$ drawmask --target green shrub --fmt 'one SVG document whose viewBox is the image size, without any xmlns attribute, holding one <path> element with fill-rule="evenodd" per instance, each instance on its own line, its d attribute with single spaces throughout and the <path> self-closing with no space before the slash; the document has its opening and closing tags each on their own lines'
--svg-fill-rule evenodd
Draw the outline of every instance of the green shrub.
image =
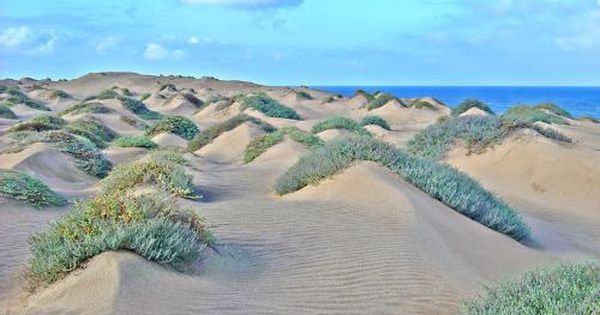
<svg viewBox="0 0 600 315">
<path fill-rule="evenodd" d="M 545 110 L 549 111 L 559 116 L 560 116 L 573 119 L 573 117 L 569 112 L 553 103 L 542 103 L 535 106 L 536 109 Z"/>
<path fill-rule="evenodd" d="M 140 117 L 144 119 L 151 120 L 158 120 L 162 118 L 162 115 L 159 113 L 148 109 L 143 102 L 137 100 L 132 98 L 126 97 L 120 97 L 121 104 L 128 110 Z"/>
<path fill-rule="evenodd" d="M 30 241 L 32 257 L 29 262 L 30 266 L 28 275 L 34 285 L 53 283 L 69 272 L 81 266 L 83 262 L 106 251 L 128 250 L 149 260 L 179 268 L 197 260 L 202 250 L 215 241 L 202 219 L 191 209 L 181 209 L 168 197 L 154 192 L 135 196 L 130 194 L 106 194 L 76 205 L 70 212 L 51 225 L 48 231 L 34 235 Z"/>
<path fill-rule="evenodd" d="M 352 139 L 345 139 L 333 141 L 303 157 L 283 175 L 276 182 L 275 187 L 276 193 L 283 194 L 292 192 L 302 188 L 309 184 L 314 184 L 347 168 L 355 161 L 373 161 L 386 167 L 416 187 L 460 213 L 492 229 L 505 234 L 517 240 L 524 240 L 530 238 L 530 231 L 515 210 L 486 190 L 477 182 L 465 174 L 458 171 L 449 166 L 413 156 L 389 144 L 364 137 L 356 137 Z"/>
<path fill-rule="evenodd" d="M 75 120 L 65 127 L 65 130 L 73 134 L 79 135 L 84 137 L 88 139 L 92 142 L 99 148 L 103 148 L 107 147 L 106 142 L 110 142 L 116 137 L 116 133 L 112 130 L 104 125 L 101 121 L 92 117 L 88 117 Z"/>
<path fill-rule="evenodd" d="M 568 143 L 572 143 L 572 139 L 558 131 L 554 129 L 535 125 L 532 125 L 531 128 L 547 138 L 559 141 Z"/>
<path fill-rule="evenodd" d="M 119 147 L 131 147 L 152 148 L 156 148 L 157 144 L 152 141 L 152 140 L 145 136 L 122 136 L 113 141 L 112 145 Z"/>
<path fill-rule="evenodd" d="M 142 102 L 150 97 L 152 95 L 149 93 L 145 93 L 140 96 L 140 101 L 142 101 Z"/>
<path fill-rule="evenodd" d="M 12 133 L 11 136 L 15 141 L 8 146 L 4 151 L 8 153 L 20 152 L 31 144 L 40 142 L 45 143 L 50 143 L 61 152 L 71 155 L 75 160 L 75 164 L 77 168 L 91 175 L 102 178 L 106 176 L 112 167 L 111 163 L 97 147 L 92 142 L 85 138 L 60 130 L 52 130 L 54 131 L 32 132 L 28 131 Z"/>
<path fill-rule="evenodd" d="M 193 178 L 185 172 L 185 168 L 180 164 L 175 162 L 167 155 L 162 153 L 148 156 L 139 160 L 130 163 L 118 165 L 107 177 L 102 180 L 99 184 L 103 192 L 108 193 L 117 193 L 125 191 L 135 186 L 146 185 L 150 184 L 159 188 L 164 191 L 168 192 L 175 197 L 181 197 L 191 199 L 197 199 L 202 197 L 196 193 L 192 182 Z"/>
<path fill-rule="evenodd" d="M 410 107 L 418 109 L 425 109 L 436 110 L 436 107 L 432 104 L 426 101 L 421 100 L 417 100 L 413 102 L 408 106 Z"/>
<path fill-rule="evenodd" d="M 113 89 L 108 89 L 104 90 L 98 95 L 93 98 L 101 100 L 112 99 L 121 98 L 121 95 Z"/>
<path fill-rule="evenodd" d="M 313 98 L 308 92 L 304 91 L 296 91 L 296 95 L 300 98 L 308 100 L 312 100 Z"/>
<path fill-rule="evenodd" d="M 453 116 L 458 116 L 465 112 L 474 107 L 493 115 L 495 114 L 491 108 L 486 104 L 476 99 L 467 99 L 456 107 L 452 109 L 451 114 Z"/>
<path fill-rule="evenodd" d="M 242 109 L 249 107 L 261 112 L 267 116 L 272 117 L 285 118 L 299 120 L 300 116 L 294 110 L 283 105 L 263 93 L 254 95 L 241 97 L 242 103 Z"/>
<path fill-rule="evenodd" d="M 361 120 L 360 125 L 364 126 L 371 125 L 377 125 L 387 130 L 391 130 L 390 126 L 389 125 L 386 120 L 378 116 L 366 116 Z"/>
<path fill-rule="evenodd" d="M 288 136 L 291 139 L 301 144 L 305 147 L 312 150 L 317 148 L 323 145 L 324 141 L 319 137 L 307 132 L 303 131 L 296 127 L 285 127 L 281 129 L 281 132 Z"/>
<path fill-rule="evenodd" d="M 188 146 L 189 151 L 195 151 L 203 147 L 209 143 L 214 139 L 223 133 L 232 130 L 242 124 L 246 122 L 251 122 L 259 126 L 263 131 L 268 132 L 273 132 L 277 130 L 273 126 L 253 117 L 244 114 L 240 114 L 235 116 L 220 124 L 213 126 L 202 131 L 197 134 L 193 139 L 189 141 Z"/>
<path fill-rule="evenodd" d="M 170 133 L 175 134 L 187 140 L 191 140 L 197 135 L 199 131 L 197 127 L 190 119 L 180 116 L 168 116 L 164 117 L 149 129 L 146 131 L 146 135 L 151 137 L 157 135 L 161 133 Z"/>
<path fill-rule="evenodd" d="M 67 92 L 60 90 L 53 90 L 50 96 L 50 98 L 54 99 L 59 98 L 65 98 L 63 99 L 73 98 Z"/>
<path fill-rule="evenodd" d="M 10 96 L 6 101 L 13 104 L 23 104 L 31 108 L 38 110 L 46 111 L 50 111 L 50 109 L 44 105 L 36 102 L 32 100 L 25 94 L 18 89 L 12 87 L 5 90 L 5 93 L 8 93 Z"/>
<path fill-rule="evenodd" d="M 40 131 L 57 130 L 62 128 L 66 123 L 62 118 L 56 116 L 48 115 L 43 116 L 37 116 L 26 122 L 19 123 L 9 128 L 8 132 L 31 131 Z"/>
<path fill-rule="evenodd" d="M 88 113 L 95 114 L 93 113 L 103 114 L 115 112 L 111 109 L 106 107 L 101 103 L 97 102 L 91 102 L 85 103 L 83 102 L 72 106 L 66 109 L 59 113 L 59 116 L 64 116 L 71 113 L 78 114 L 84 113 Z"/>
<path fill-rule="evenodd" d="M 372 98 L 367 107 L 368 110 L 370 111 L 381 107 L 388 103 L 390 101 L 394 99 L 396 99 L 393 95 L 385 93 L 378 93 L 376 97 Z"/>
<path fill-rule="evenodd" d="M 370 136 L 370 133 L 366 130 L 358 123 L 351 119 L 344 117 L 337 117 L 331 117 L 321 121 L 314 125 L 311 131 L 314 134 L 316 134 L 329 129 L 345 129 L 354 133 L 358 135 L 366 136 Z"/>
<path fill-rule="evenodd" d="M 514 106 L 508 109 L 502 116 L 506 120 L 518 121 L 532 124 L 536 122 L 543 122 L 549 124 L 568 124 L 566 120 L 563 117 L 556 114 L 545 107 L 541 107 L 524 105 L 517 105 L 519 106 Z"/>
<path fill-rule="evenodd" d="M 27 202 L 38 209 L 50 205 L 55 205 L 57 206 L 64 205 L 66 201 L 64 198 L 53 191 L 42 181 L 25 173 L 17 171 L 0 169 L 0 195 L 9 198 Z"/>
<path fill-rule="evenodd" d="M 259 156 L 265 152 L 271 147 L 276 144 L 281 142 L 284 138 L 284 134 L 279 131 L 268 133 L 258 137 L 252 140 L 248 145 L 244 152 L 243 159 L 244 163 L 248 163 L 252 161 Z"/>
<path fill-rule="evenodd" d="M 600 310 L 600 264 L 596 263 L 561 265 L 554 267 L 525 273 L 521 278 L 504 282 L 497 286 L 487 289 L 487 293 L 481 300 L 468 302 L 465 314 L 476 315 L 514 314 L 531 315 L 541 314 L 548 315 L 577 314 L 597 314 Z"/>
<path fill-rule="evenodd" d="M 0 118 L 15 119 L 17 119 L 17 117 L 15 113 L 7 106 L 3 104 L 0 104 Z"/>
<path fill-rule="evenodd" d="M 357 89 L 355 93 L 355 97 L 357 95 L 361 95 L 366 98 L 369 102 L 373 101 L 375 98 L 375 96 L 361 89 Z"/>
<path fill-rule="evenodd" d="M 133 95 L 129 89 L 127 88 L 122 88 L 120 89 L 122 94 L 122 95 L 127 96 L 131 96 Z"/>
</svg>

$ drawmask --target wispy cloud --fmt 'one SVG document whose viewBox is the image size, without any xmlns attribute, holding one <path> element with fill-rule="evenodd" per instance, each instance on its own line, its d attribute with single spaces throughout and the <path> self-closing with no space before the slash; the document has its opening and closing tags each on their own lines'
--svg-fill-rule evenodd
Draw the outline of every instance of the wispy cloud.
<svg viewBox="0 0 600 315">
<path fill-rule="evenodd" d="M 2 47 L 15 52 L 35 55 L 38 54 L 45 54 L 53 51 L 59 38 L 53 30 L 49 30 L 35 31 L 28 26 L 20 26 L 18 27 L 9 27 L 0 32 L 0 47 Z"/>
<path fill-rule="evenodd" d="M 23 26 L 18 27 L 11 27 L 6 29 L 0 33 L 0 45 L 5 47 L 12 48 L 20 46 L 26 43 L 31 40 L 31 32 L 29 27 Z"/>
<path fill-rule="evenodd" d="M 302 4 L 303 0 L 181 0 L 183 3 L 193 5 L 211 5 L 222 6 L 241 9 L 258 9 L 271 8 L 286 7 L 297 6 Z"/>
<path fill-rule="evenodd" d="M 115 47 L 119 44 L 120 40 L 118 37 L 114 36 L 108 36 L 100 39 L 95 43 L 95 50 L 100 54 L 102 54 L 111 49 Z"/>
<path fill-rule="evenodd" d="M 144 58 L 147 60 L 152 61 L 166 60 L 165 59 L 179 60 L 183 59 L 186 55 L 185 51 L 181 49 L 174 49 L 172 50 L 163 46 L 160 44 L 152 42 L 147 44 L 144 54 Z"/>
</svg>

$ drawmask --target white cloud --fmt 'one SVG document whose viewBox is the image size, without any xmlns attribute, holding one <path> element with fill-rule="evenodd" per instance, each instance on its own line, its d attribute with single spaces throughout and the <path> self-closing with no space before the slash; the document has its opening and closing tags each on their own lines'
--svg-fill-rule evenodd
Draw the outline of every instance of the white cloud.
<svg viewBox="0 0 600 315">
<path fill-rule="evenodd" d="M 118 45 L 120 41 L 118 37 L 112 36 L 108 36 L 103 38 L 102 38 L 95 43 L 95 50 L 99 53 L 103 53 L 112 48 Z"/>
<path fill-rule="evenodd" d="M 45 54 L 53 51 L 55 47 L 58 38 L 54 33 L 50 33 L 45 36 L 44 35 L 44 39 L 40 40 L 37 45 L 27 51 L 27 53 L 34 54 Z"/>
<path fill-rule="evenodd" d="M 184 50 L 180 49 L 171 50 L 165 47 L 160 44 L 152 42 L 147 44 L 144 54 L 144 59 L 151 61 L 155 61 L 167 59 L 167 58 L 175 60 L 181 60 L 186 56 L 186 52 Z"/>
<path fill-rule="evenodd" d="M 29 27 L 25 26 L 19 27 L 12 27 L 6 29 L 0 33 L 0 46 L 12 48 L 21 46 L 31 41 L 32 39 L 32 35 Z"/>
<path fill-rule="evenodd" d="M 212 5 L 252 9 L 269 8 L 289 6 L 296 6 L 301 4 L 303 0 L 181 0 L 184 4 L 199 5 Z"/>
<path fill-rule="evenodd" d="M 200 41 L 200 39 L 195 36 L 191 36 L 188 40 L 188 43 L 194 45 L 198 44 Z"/>
</svg>

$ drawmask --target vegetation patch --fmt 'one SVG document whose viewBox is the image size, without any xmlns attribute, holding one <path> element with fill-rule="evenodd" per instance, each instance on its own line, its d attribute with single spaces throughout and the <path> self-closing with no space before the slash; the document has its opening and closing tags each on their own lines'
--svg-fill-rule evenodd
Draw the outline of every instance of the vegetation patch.
<svg viewBox="0 0 600 315">
<path fill-rule="evenodd" d="M 281 195 L 296 191 L 310 184 L 314 184 L 347 168 L 355 161 L 373 161 L 391 170 L 408 182 L 460 213 L 490 228 L 520 241 L 530 238 L 530 230 L 515 210 L 486 190 L 477 182 L 465 174 L 460 172 L 449 166 L 424 159 L 408 154 L 392 145 L 364 137 L 333 141 L 318 149 L 304 156 L 276 181 L 274 189 Z"/>
<path fill-rule="evenodd" d="M 467 99 L 456 107 L 452 109 L 451 114 L 453 116 L 458 116 L 466 112 L 470 109 L 473 108 L 477 108 L 492 115 L 496 115 L 495 114 L 491 108 L 486 104 L 476 99 Z"/>
<path fill-rule="evenodd" d="M 191 209 L 183 209 L 177 206 L 173 200 L 167 196 L 155 193 L 149 193 L 138 195 L 119 193 L 117 194 L 104 194 L 88 201 L 77 204 L 70 212 L 51 225 L 48 231 L 34 235 L 30 241 L 32 257 L 29 262 L 29 270 L 28 274 L 33 286 L 48 285 L 63 277 L 67 273 L 81 266 L 87 260 L 106 251 L 128 250 L 151 261 L 181 269 L 197 259 L 204 248 L 214 242 L 214 238 L 206 226 L 204 220 Z"/>
<path fill-rule="evenodd" d="M 370 111 L 381 107 L 388 103 L 388 102 L 397 98 L 392 95 L 387 93 L 380 93 L 376 95 L 378 96 L 372 98 L 367 107 L 368 110 Z"/>
<path fill-rule="evenodd" d="M 286 135 L 291 139 L 301 144 L 305 147 L 312 150 L 324 145 L 324 141 L 315 135 L 305 132 L 295 127 L 286 127 L 276 131 L 260 136 L 251 141 L 244 152 L 243 160 L 245 163 L 249 163 L 264 153 L 271 147 L 281 142 Z"/>
<path fill-rule="evenodd" d="M 569 118 L 570 114 L 563 110 L 552 104 L 542 104 L 534 106 L 523 105 L 513 106 L 502 115 L 502 117 L 507 120 L 518 121 L 528 123 L 543 122 L 549 124 L 568 124 L 565 118 Z M 567 113 L 565 115 L 561 114 Z"/>
<path fill-rule="evenodd" d="M 371 125 L 376 125 L 382 127 L 382 128 L 387 130 L 391 130 L 390 126 L 389 125 L 386 120 L 378 116 L 372 115 L 370 116 L 366 116 L 361 120 L 360 125 L 364 126 Z"/>
<path fill-rule="evenodd" d="M 108 89 L 104 90 L 98 95 L 94 97 L 96 99 L 103 100 L 110 99 L 114 99 L 119 98 L 122 96 L 120 94 L 113 89 Z"/>
<path fill-rule="evenodd" d="M 120 118 L 119 119 L 125 123 L 137 129 L 144 130 L 148 129 L 150 127 L 145 122 L 138 120 L 126 115 L 122 115 L 118 117 Z"/>
<path fill-rule="evenodd" d="M 195 124 L 189 119 L 181 116 L 166 116 L 154 125 L 149 129 L 147 130 L 146 135 L 150 137 L 157 135 L 161 133 L 170 133 L 175 134 L 187 140 L 191 140 L 198 134 L 199 130 Z"/>
<path fill-rule="evenodd" d="M 97 102 L 84 102 L 74 105 L 67 109 L 59 113 L 59 116 L 64 116 L 71 113 L 76 114 L 90 113 L 91 114 L 106 114 L 114 112 L 112 109 L 108 108 L 101 103 Z"/>
<path fill-rule="evenodd" d="M 128 110 L 141 118 L 149 120 L 158 120 L 162 118 L 162 114 L 148 109 L 143 102 L 132 98 L 126 97 L 120 97 L 121 104 Z"/>
<path fill-rule="evenodd" d="M 358 135 L 365 136 L 370 136 L 370 133 L 365 129 L 360 124 L 353 120 L 345 117 L 336 116 L 321 121 L 314 125 L 311 131 L 314 134 L 316 134 L 329 129 L 345 129 L 354 133 Z"/>
<path fill-rule="evenodd" d="M 66 122 L 65 120 L 59 117 L 51 115 L 44 115 L 42 116 L 37 116 L 26 122 L 19 123 L 9 128 L 8 132 L 31 131 L 41 131 L 56 130 L 60 129 L 65 126 Z"/>
<path fill-rule="evenodd" d="M 15 113 L 7 106 L 4 104 L 0 104 L 0 118 L 15 119 L 17 119 L 17 117 Z"/>
<path fill-rule="evenodd" d="M 149 149 L 157 147 L 157 144 L 152 141 L 152 140 L 145 136 L 122 136 L 113 141 L 112 145 L 119 147 L 134 147 L 147 148 Z"/>
<path fill-rule="evenodd" d="M 0 196 L 27 202 L 36 208 L 40 208 L 52 205 L 57 206 L 64 205 L 67 201 L 62 197 L 50 189 L 47 184 L 36 178 L 22 172 L 10 170 L 0 170 Z"/>
<path fill-rule="evenodd" d="M 423 109 L 436 110 L 436 107 L 432 104 L 429 102 L 421 100 L 417 100 L 413 102 L 408 106 L 410 107 L 418 109 Z"/>
<path fill-rule="evenodd" d="M 92 142 L 99 148 L 106 148 L 107 146 L 106 142 L 110 142 L 117 136 L 115 132 L 109 128 L 104 125 L 101 121 L 92 117 L 88 117 L 75 120 L 65 127 L 65 130 L 71 133 L 84 137 L 88 139 Z"/>
<path fill-rule="evenodd" d="M 53 90 L 50 95 L 50 98 L 53 99 L 68 99 L 72 98 L 71 95 L 64 91 L 60 90 Z"/>
<path fill-rule="evenodd" d="M 45 111 L 50 111 L 50 109 L 44 105 L 39 103 L 32 100 L 25 94 L 18 89 L 13 87 L 7 88 L 4 92 L 10 95 L 10 96 L 6 101 L 11 104 L 23 104 L 33 109 Z"/>
<path fill-rule="evenodd" d="M 149 93 L 145 93 L 140 96 L 140 101 L 142 101 L 142 102 L 150 97 L 152 95 Z"/>
<path fill-rule="evenodd" d="M 254 109 L 270 117 L 285 118 L 299 120 L 301 119 L 295 110 L 285 106 L 263 93 L 254 95 L 241 97 L 242 103 L 242 109 L 249 107 Z"/>
<path fill-rule="evenodd" d="M 198 199 L 202 197 L 196 193 L 192 182 L 193 178 L 185 172 L 185 168 L 179 163 L 180 161 L 174 159 L 172 155 L 163 151 L 159 152 L 133 162 L 119 165 L 106 177 L 99 184 L 104 193 L 120 193 L 137 186 L 146 185 L 151 185 L 159 188 L 175 197 L 181 197 L 191 199 Z"/>
<path fill-rule="evenodd" d="M 298 97 L 302 99 L 308 100 L 312 100 L 313 98 L 308 92 L 304 91 L 296 91 L 297 98 Z"/>
<path fill-rule="evenodd" d="M 528 272 L 517 279 L 506 281 L 499 285 L 487 289 L 487 293 L 480 300 L 467 302 L 465 314 L 475 315 L 510 314 L 542 314 L 551 315 L 574 314 L 596 314 L 600 309 L 600 264 L 596 263 L 561 265 L 555 267 Z"/>
<path fill-rule="evenodd" d="M 203 147 L 209 143 L 223 133 L 232 130 L 242 124 L 246 122 L 251 122 L 259 126 L 264 131 L 269 133 L 276 131 L 276 128 L 256 118 L 244 114 L 240 114 L 235 116 L 220 124 L 213 126 L 202 131 L 197 134 L 193 139 L 189 141 L 188 145 L 188 149 L 193 152 Z"/>
<path fill-rule="evenodd" d="M 61 152 L 71 155 L 75 160 L 75 164 L 77 168 L 91 175 L 102 178 L 106 176 L 112 167 L 111 163 L 104 155 L 92 142 L 85 138 L 60 130 L 54 130 L 52 131 L 34 132 L 28 131 L 12 133 L 11 136 L 15 141 L 8 146 L 4 151 L 6 153 L 12 153 L 21 151 L 31 144 L 40 142 L 45 143 L 50 143 Z"/>
</svg>

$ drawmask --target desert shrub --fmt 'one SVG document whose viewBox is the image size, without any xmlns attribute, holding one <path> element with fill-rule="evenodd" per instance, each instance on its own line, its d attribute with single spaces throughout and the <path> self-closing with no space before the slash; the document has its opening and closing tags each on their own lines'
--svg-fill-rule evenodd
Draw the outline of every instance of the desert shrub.
<svg viewBox="0 0 600 315">
<path fill-rule="evenodd" d="M 286 194 L 302 188 L 310 184 L 314 184 L 347 168 L 355 161 L 373 161 L 386 167 L 416 187 L 460 213 L 492 229 L 505 234 L 517 240 L 529 239 L 530 231 L 527 225 L 522 220 L 516 211 L 487 191 L 477 181 L 447 165 L 424 159 L 408 154 L 392 145 L 364 137 L 354 137 L 356 138 L 333 141 L 318 149 L 304 156 L 277 180 L 274 187 L 277 193 Z"/>
<path fill-rule="evenodd" d="M 96 96 L 93 98 L 101 100 L 111 99 L 120 98 L 120 94 L 113 89 L 106 89 L 101 92 Z"/>
<path fill-rule="evenodd" d="M 330 103 L 334 101 L 335 101 L 335 97 L 333 96 L 328 96 L 328 97 L 324 99 L 321 103 L 322 104 Z"/>
<path fill-rule="evenodd" d="M 458 116 L 463 113 L 474 107 L 493 115 L 495 114 L 491 108 L 486 104 L 483 102 L 476 99 L 467 99 L 460 104 L 456 107 L 452 109 L 451 114 L 453 116 Z"/>
<path fill-rule="evenodd" d="M 564 109 L 553 103 L 542 103 L 535 106 L 536 109 L 545 110 L 549 111 L 559 116 L 570 118 L 572 119 L 573 117 L 569 112 Z"/>
<path fill-rule="evenodd" d="M 88 259 L 107 251 L 129 250 L 151 261 L 180 268 L 196 260 L 203 249 L 214 241 L 202 218 L 191 209 L 180 209 L 169 196 L 154 193 L 140 194 L 104 194 L 88 201 L 77 204 L 70 212 L 51 225 L 48 231 L 34 235 L 30 241 L 32 255 L 28 274 L 33 284 L 51 284 L 79 266 Z"/>
<path fill-rule="evenodd" d="M 15 119 L 17 118 L 16 114 L 7 106 L 3 104 L 0 104 L 0 118 Z"/>
<path fill-rule="evenodd" d="M 127 88 L 122 88 L 120 89 L 122 94 L 122 95 L 127 96 L 131 96 L 133 95 L 131 91 Z"/>
<path fill-rule="evenodd" d="M 296 95 L 300 98 L 308 100 L 314 99 L 313 98 L 308 92 L 304 91 L 296 91 Z"/>
<path fill-rule="evenodd" d="M 395 98 L 393 95 L 386 93 L 379 93 L 376 97 L 372 98 L 367 107 L 368 111 L 373 110 L 379 108 L 383 106 Z"/>
<path fill-rule="evenodd" d="M 73 98 L 67 92 L 60 90 L 53 90 L 50 95 L 50 98 L 54 99 L 59 98 L 65 98 L 63 99 Z"/>
<path fill-rule="evenodd" d="M 549 128 L 536 125 L 532 125 L 531 128 L 541 134 L 547 138 L 563 142 L 572 143 L 572 139 L 560 132 L 552 128 Z"/>
<path fill-rule="evenodd" d="M 549 110 L 545 108 L 535 106 L 521 105 L 517 105 L 519 106 L 514 106 L 508 109 L 502 116 L 505 120 L 519 121 L 527 123 L 543 122 L 549 124 L 568 124 L 564 117 L 560 116 Z"/>
<path fill-rule="evenodd" d="M 291 139 L 301 144 L 305 147 L 309 149 L 315 149 L 323 145 L 324 141 L 319 137 L 307 132 L 303 131 L 296 127 L 285 127 L 281 129 L 281 132 L 288 136 Z"/>
<path fill-rule="evenodd" d="M 5 93 L 8 93 L 10 96 L 6 101 L 13 104 L 23 104 L 31 108 L 44 111 L 50 111 L 50 109 L 44 105 L 39 103 L 32 100 L 25 94 L 18 89 L 12 87 L 5 90 Z"/>
<path fill-rule="evenodd" d="M 143 102 L 137 100 L 132 98 L 126 97 L 120 97 L 121 104 L 128 110 L 140 117 L 144 119 L 151 120 L 158 120 L 162 118 L 162 115 L 159 113 L 148 109 Z"/>
<path fill-rule="evenodd" d="M 375 96 L 361 89 L 357 89 L 355 93 L 355 97 L 357 95 L 361 95 L 366 98 L 369 102 L 373 101 L 375 98 Z"/>
<path fill-rule="evenodd" d="M 142 101 L 142 102 L 150 97 L 152 95 L 149 93 L 145 93 L 140 96 L 140 101 Z"/>
<path fill-rule="evenodd" d="M 5 93 L 8 89 L 8 87 L 3 85 L 0 85 L 0 93 Z"/>
<path fill-rule="evenodd" d="M 378 116 L 377 116 L 371 115 L 373 116 L 366 116 L 361 120 L 360 125 L 364 126 L 371 125 L 377 125 L 387 130 L 391 130 L 390 126 L 389 125 L 386 120 Z"/>
<path fill-rule="evenodd" d="M 524 273 L 520 278 L 506 281 L 496 286 L 487 289 L 486 295 L 479 300 L 467 302 L 465 314 L 475 315 L 512 314 L 532 315 L 539 314 L 551 315 L 574 314 L 597 314 L 600 310 L 600 263 L 584 263 L 582 264 L 565 264 L 545 269 L 541 269 Z"/>
<path fill-rule="evenodd" d="M 170 133 L 175 134 L 187 140 L 191 140 L 198 134 L 199 130 L 195 124 L 189 119 L 181 116 L 167 116 L 164 117 L 149 129 L 146 131 L 146 135 L 151 137 L 161 133 Z"/>
<path fill-rule="evenodd" d="M 13 133 L 11 136 L 15 141 L 8 146 L 4 151 L 9 153 L 22 151 L 26 147 L 31 144 L 40 142 L 51 144 L 61 152 L 71 155 L 75 160 L 75 166 L 79 169 L 91 175 L 102 178 L 106 176 L 112 167 L 111 163 L 105 156 L 92 142 L 85 138 L 60 130 L 51 130 L 53 131 L 33 132 L 26 131 Z"/>
<path fill-rule="evenodd" d="M 436 107 L 432 104 L 426 101 L 421 100 L 417 100 L 413 102 L 408 106 L 410 107 L 418 109 L 425 109 L 436 110 Z"/>
<path fill-rule="evenodd" d="M 8 132 L 31 131 L 40 131 L 57 130 L 62 128 L 66 123 L 62 118 L 56 116 L 48 115 L 41 116 L 37 116 L 26 122 L 19 123 L 9 128 Z"/>
<path fill-rule="evenodd" d="M 263 93 L 254 95 L 241 97 L 243 108 L 249 107 L 261 112 L 267 116 L 271 117 L 275 117 L 292 119 L 299 120 L 300 116 L 292 109 L 281 104 L 275 100 L 269 97 Z"/>
<path fill-rule="evenodd" d="M 122 114 L 119 118 L 120 120 L 133 127 L 137 129 L 144 130 L 149 128 L 149 127 L 145 122 L 138 120 L 135 119 L 129 116 L 123 115 Z"/>
<path fill-rule="evenodd" d="M 25 173 L 11 170 L 0 170 L 0 195 L 9 198 L 27 202 L 38 209 L 50 205 L 64 205 L 66 201 L 64 198 L 53 191 L 42 181 Z"/>
<path fill-rule="evenodd" d="M 130 163 L 118 165 L 110 174 L 99 183 L 100 186 L 104 193 L 116 193 L 125 191 L 136 186 L 151 184 L 167 192 L 176 197 L 181 197 L 191 199 L 197 199 L 202 197 L 195 192 L 192 181 L 193 177 L 185 173 L 185 169 L 181 164 L 174 162 L 170 156 L 162 154 L 151 155 Z"/>
<path fill-rule="evenodd" d="M 156 148 L 157 144 L 152 141 L 152 140 L 145 136 L 122 136 L 113 141 L 112 145 L 119 147 L 131 147 L 152 148 Z"/>
<path fill-rule="evenodd" d="M 259 156 L 265 152 L 271 147 L 276 144 L 281 142 L 284 138 L 284 134 L 279 131 L 268 133 L 258 137 L 252 140 L 248 145 L 244 152 L 243 159 L 244 163 L 249 163 Z"/>
<path fill-rule="evenodd" d="M 115 112 L 111 109 L 106 107 L 101 103 L 97 102 L 83 102 L 72 106 L 60 112 L 58 116 L 64 116 L 71 113 L 77 114 L 86 113 L 90 113 L 95 114 L 93 113 L 103 114 Z"/>
<path fill-rule="evenodd" d="M 239 114 L 218 125 L 212 126 L 198 133 L 193 139 L 189 141 L 188 146 L 189 151 L 195 151 L 203 147 L 209 143 L 214 139 L 223 133 L 232 130 L 242 124 L 246 122 L 251 122 L 259 126 L 263 131 L 268 132 L 273 132 L 277 130 L 274 127 L 256 118 L 243 114 Z"/>
<path fill-rule="evenodd" d="M 100 120 L 90 117 L 84 118 L 75 120 L 65 127 L 65 130 L 73 134 L 79 135 L 84 137 L 88 139 L 92 142 L 99 148 L 103 148 L 107 147 L 106 142 L 110 142 L 116 137 L 116 133 L 112 130 L 103 124 Z"/>
<path fill-rule="evenodd" d="M 337 117 L 331 117 L 321 121 L 314 125 L 311 131 L 314 134 L 316 134 L 329 129 L 345 129 L 354 133 L 358 135 L 368 136 L 371 134 L 366 130 L 360 124 L 349 118 L 336 116 Z"/>
</svg>

